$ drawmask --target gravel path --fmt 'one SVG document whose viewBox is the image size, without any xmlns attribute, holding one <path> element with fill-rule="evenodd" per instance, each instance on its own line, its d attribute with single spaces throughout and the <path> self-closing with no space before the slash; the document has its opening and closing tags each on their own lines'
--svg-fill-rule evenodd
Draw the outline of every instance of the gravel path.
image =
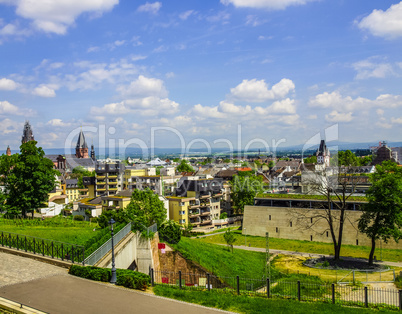
<svg viewBox="0 0 402 314">
<path fill-rule="evenodd" d="M 30 281 L 41 278 L 46 277 L 57 275 L 65 274 L 69 273 L 67 269 L 55 266 L 45 263 L 28 258 L 25 258 L 11 254 L 0 252 L 0 287 L 13 284 Z"/>
</svg>

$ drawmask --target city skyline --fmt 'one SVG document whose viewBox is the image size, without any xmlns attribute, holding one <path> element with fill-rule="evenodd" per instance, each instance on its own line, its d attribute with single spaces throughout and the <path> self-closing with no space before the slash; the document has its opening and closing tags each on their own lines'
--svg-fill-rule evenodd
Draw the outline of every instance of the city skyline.
<svg viewBox="0 0 402 314">
<path fill-rule="evenodd" d="M 38 0 L 33 7 L 28 0 L 11 1 L 0 0 L 0 63 L 0 144 L 5 150 L 8 144 L 15 150 L 20 144 L 24 120 L 30 120 L 36 140 L 45 148 L 61 148 L 72 131 L 105 126 L 107 136 L 126 140 L 138 139 L 151 146 L 151 128 L 171 128 L 182 134 L 187 144 L 197 138 L 210 143 L 223 138 L 236 143 L 240 124 L 243 142 L 247 143 L 258 137 L 270 143 L 285 138 L 287 146 L 300 144 L 332 125 L 338 124 L 340 142 L 401 141 L 398 135 L 402 130 L 402 79 L 402 1 L 369 2 L 361 0 L 352 2 L 321 0 L 267 0 L 161 1 L 82 0 L 68 4 Z M 169 132 L 159 132 L 155 138 L 154 147 L 179 147 L 180 141 Z M 88 143 L 99 137 L 86 134 Z"/>
</svg>

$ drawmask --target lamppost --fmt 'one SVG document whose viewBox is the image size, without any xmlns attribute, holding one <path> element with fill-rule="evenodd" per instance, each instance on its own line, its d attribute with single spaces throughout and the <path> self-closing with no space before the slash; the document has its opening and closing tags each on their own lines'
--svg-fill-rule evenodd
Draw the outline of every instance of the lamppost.
<svg viewBox="0 0 402 314">
<path fill-rule="evenodd" d="M 113 225 L 115 222 L 113 218 L 111 218 L 109 222 L 110 226 L 111 234 L 112 255 L 112 261 L 111 278 L 110 283 L 115 284 L 117 280 L 116 273 L 115 263 L 114 248 L 114 238 L 113 240 L 114 232 Z"/>
<path fill-rule="evenodd" d="M 242 228 L 244 229 L 245 239 L 245 247 L 246 245 L 246 228 Z"/>
</svg>

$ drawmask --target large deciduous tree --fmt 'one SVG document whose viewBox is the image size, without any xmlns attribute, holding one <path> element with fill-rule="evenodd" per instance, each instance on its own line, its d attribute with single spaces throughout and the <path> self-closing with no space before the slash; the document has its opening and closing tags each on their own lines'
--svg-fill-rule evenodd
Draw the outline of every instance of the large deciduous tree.
<svg viewBox="0 0 402 314">
<path fill-rule="evenodd" d="M 155 193 L 153 193 L 150 189 L 142 190 L 135 189 L 132 194 L 130 202 L 125 209 L 129 218 L 133 223 L 134 227 L 138 230 L 143 230 L 148 227 L 156 223 L 159 227 L 166 219 L 166 209 L 164 208 L 164 204 Z"/>
<path fill-rule="evenodd" d="M 344 227 L 348 214 L 348 200 L 355 193 L 357 185 L 363 181 L 365 177 L 361 176 L 349 175 L 347 167 L 333 167 L 335 168 L 311 171 L 307 170 L 302 174 L 302 180 L 303 184 L 308 186 L 309 193 L 314 194 L 318 194 L 324 196 L 324 201 L 317 204 L 319 210 L 305 212 L 296 210 L 293 211 L 296 219 L 308 229 L 314 230 L 315 225 L 324 220 L 329 228 L 324 231 L 329 231 L 334 247 L 334 259 L 339 261 L 343 238 Z M 309 222 L 314 221 L 314 223 Z"/>
<path fill-rule="evenodd" d="M 257 194 L 263 192 L 263 185 L 262 178 L 253 175 L 243 176 L 235 175 L 231 182 L 231 191 L 232 189 L 231 197 L 234 203 L 234 208 L 237 213 L 243 213 L 245 205 L 254 205 L 254 198 Z"/>
<path fill-rule="evenodd" d="M 398 242 L 402 237 L 402 168 L 393 162 L 388 161 L 376 166 L 376 172 L 370 175 L 370 180 L 372 185 L 367 192 L 368 204 L 364 207 L 364 211 L 358 223 L 359 230 L 367 235 L 371 240 L 371 248 L 369 256 L 369 265 L 373 265 L 374 254 L 376 246 L 376 240 L 380 239 L 386 242 L 391 238 Z"/>
<path fill-rule="evenodd" d="M 20 146 L 20 154 L 16 154 L 11 156 L 2 155 L 0 163 L 0 173 L 4 182 L 6 197 L 6 203 L 5 207 L 8 216 L 19 216 L 26 217 L 27 213 L 34 215 L 34 211 L 44 205 L 48 198 L 48 193 L 52 191 L 55 187 L 57 171 L 53 169 L 53 165 L 52 161 L 44 157 L 44 152 L 41 147 L 36 147 L 37 141 L 30 141 Z"/>
</svg>

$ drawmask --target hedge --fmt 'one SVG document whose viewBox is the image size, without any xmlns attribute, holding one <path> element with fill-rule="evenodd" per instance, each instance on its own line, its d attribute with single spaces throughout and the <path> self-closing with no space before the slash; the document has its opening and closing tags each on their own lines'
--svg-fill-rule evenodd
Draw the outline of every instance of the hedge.
<svg viewBox="0 0 402 314">
<path fill-rule="evenodd" d="M 123 286 L 131 289 L 146 290 L 150 282 L 150 276 L 139 272 L 125 269 L 116 269 L 116 275 L 117 279 L 116 284 L 117 285 Z M 111 278 L 111 269 L 92 266 L 71 265 L 69 270 L 69 274 L 79 277 L 92 280 L 105 282 L 109 282 Z"/>
<path fill-rule="evenodd" d="M 91 254 L 107 241 L 111 238 L 111 233 L 109 229 L 110 228 L 105 228 L 98 231 L 95 236 L 92 237 L 87 240 L 84 245 L 85 249 L 85 256 L 87 257 Z M 115 228 L 114 229 L 115 234 L 121 230 L 125 225 L 121 223 L 122 224 L 116 224 Z"/>
</svg>

